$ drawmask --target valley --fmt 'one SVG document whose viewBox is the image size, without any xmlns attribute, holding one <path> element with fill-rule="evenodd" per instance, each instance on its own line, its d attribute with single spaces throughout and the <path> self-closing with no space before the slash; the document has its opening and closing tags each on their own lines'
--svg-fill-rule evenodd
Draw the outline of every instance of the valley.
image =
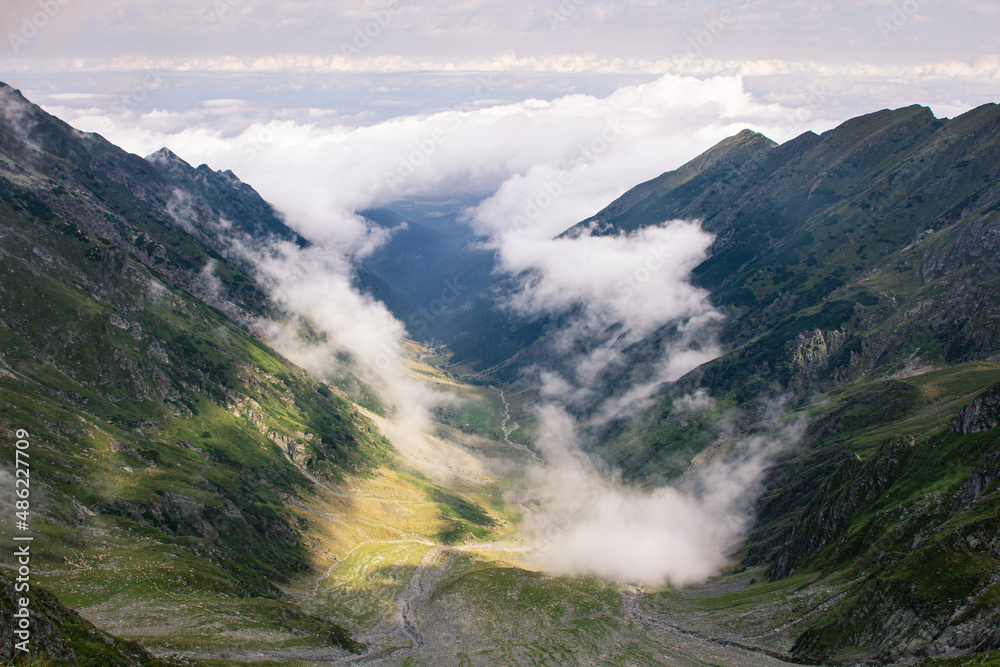
<svg viewBox="0 0 1000 667">
<path fill-rule="evenodd" d="M 58 568 L 39 570 L 37 580 L 97 626 L 172 659 L 191 658 L 210 664 L 537 664 L 596 661 L 606 665 L 644 663 L 777 665 L 793 662 L 783 651 L 791 633 L 747 637 L 734 633 L 730 613 L 689 627 L 685 624 L 702 618 L 703 590 L 692 598 L 667 589 L 651 591 L 589 579 L 544 576 L 524 560 L 531 546 L 518 531 L 519 513 L 531 511 L 519 482 L 527 466 L 538 466 L 537 457 L 516 443 L 507 443 L 440 423 L 433 441 L 369 414 L 400 453 L 388 466 L 373 470 L 366 478 L 338 484 L 307 475 L 314 486 L 288 508 L 303 521 L 308 571 L 284 584 L 278 599 L 239 599 L 223 593 L 195 592 L 191 558 L 157 539 L 136 540 L 111 522 L 92 521 L 76 538 L 88 546 Z M 414 358 L 414 372 L 447 388 L 489 415 L 487 432 L 501 427 L 510 416 L 493 401 L 483 400 L 489 389 L 456 384 L 441 371 L 432 374 Z M 331 618 L 366 646 L 358 655 L 330 646 L 318 618 Z M 809 591 L 777 617 L 793 619 L 820 593 Z M 746 589 L 750 573 L 744 571 L 711 585 L 726 589 Z M 782 597 L 784 590 L 771 590 L 759 609 Z M 756 619 L 755 631 L 776 622 L 771 616 Z"/>
<path fill-rule="evenodd" d="M 994 104 L 945 120 L 918 106 L 879 112 L 780 145 L 748 129 L 685 165 L 635 189 L 547 244 L 548 253 L 586 259 L 593 248 L 626 255 L 626 277 L 652 240 L 694 238 L 705 250 L 682 257 L 691 269 L 635 282 L 636 295 L 602 282 L 574 302 L 558 289 L 541 290 L 561 308 L 521 308 L 549 275 L 500 272 L 501 255 L 456 234 L 460 212 L 431 201 L 401 207 L 363 210 L 364 220 L 392 234 L 346 274 L 339 258 L 288 228 L 280 214 L 231 172 L 191 166 L 165 148 L 143 159 L 57 120 L 7 86 L 0 86 L 0 410 L 3 510 L 12 517 L 16 470 L 12 433 L 32 434 L 30 526 L 0 523 L 3 541 L 31 527 L 35 657 L 64 665 L 234 664 L 578 665 L 991 664 L 1000 649 L 1000 475 L 997 431 L 1000 426 L 1000 275 L 993 261 L 1000 236 L 1000 117 Z M 18 563 L 2 551 L 4 640 L 11 639 Z M 573 276 L 602 268 L 580 260 Z M 675 289 L 684 309 L 660 297 Z"/>
</svg>

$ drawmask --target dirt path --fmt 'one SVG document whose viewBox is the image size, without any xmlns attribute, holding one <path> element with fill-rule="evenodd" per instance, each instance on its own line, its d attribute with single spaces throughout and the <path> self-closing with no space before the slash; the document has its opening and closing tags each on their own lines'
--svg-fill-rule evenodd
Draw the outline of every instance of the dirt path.
<svg viewBox="0 0 1000 667">
<path fill-rule="evenodd" d="M 395 597 L 396 609 L 388 625 L 382 624 L 357 638 L 372 647 L 364 655 L 348 658 L 342 662 L 358 665 L 381 664 L 398 664 L 408 655 L 424 646 L 423 638 L 417 627 L 418 611 L 420 606 L 428 602 L 434 591 L 449 570 L 458 553 L 458 549 L 441 546 L 434 546 L 426 552 L 412 574 L 406 588 Z M 392 641 L 398 637 L 408 641 L 411 646 L 401 646 Z"/>
</svg>

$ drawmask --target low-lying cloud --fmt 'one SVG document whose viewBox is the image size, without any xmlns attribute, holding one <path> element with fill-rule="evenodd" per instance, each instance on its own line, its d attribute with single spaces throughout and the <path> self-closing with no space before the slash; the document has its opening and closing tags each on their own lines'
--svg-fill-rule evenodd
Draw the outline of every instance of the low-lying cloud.
<svg viewBox="0 0 1000 667">
<path fill-rule="evenodd" d="M 637 183 L 676 166 L 716 142 L 749 126 L 782 138 L 801 131 L 793 108 L 759 101 L 745 91 L 740 77 L 697 78 L 668 75 L 648 84 L 625 86 L 604 97 L 577 94 L 498 105 L 491 102 L 497 82 L 483 76 L 469 89 L 467 99 L 458 107 L 370 124 L 349 124 L 313 110 L 278 110 L 273 121 L 250 120 L 238 127 L 240 104 L 206 105 L 203 111 L 140 113 L 132 107 L 75 111 L 69 120 L 82 129 L 98 130 L 129 149 L 149 154 L 164 145 L 192 163 L 232 170 L 284 213 L 288 224 L 314 244 L 310 251 L 283 248 L 260 263 L 276 298 L 294 313 L 308 313 L 335 342 L 367 368 L 396 367 L 400 362 L 384 363 L 400 349 L 405 330 L 380 306 L 352 289 L 353 262 L 384 242 L 388 233 L 365 223 L 354 211 L 418 195 L 485 194 L 482 203 L 466 212 L 467 221 L 498 250 L 502 271 L 521 276 L 523 287 L 511 305 L 526 312 L 563 308 L 572 301 L 582 305 L 586 315 L 562 336 L 568 348 L 575 338 L 618 325 L 626 330 L 578 364 L 582 375 L 565 379 L 580 389 L 618 359 L 623 346 L 666 324 L 678 325 L 694 342 L 700 323 L 717 317 L 702 293 L 685 282 L 686 273 L 703 258 L 712 239 L 693 222 L 671 222 L 624 237 L 555 239 L 563 230 L 591 215 Z M 687 346 L 681 345 L 654 365 L 661 371 L 635 397 L 654 392 L 658 378 L 671 379 L 718 352 L 711 345 Z"/>
<path fill-rule="evenodd" d="M 580 447 L 587 428 L 643 409 L 662 386 L 722 352 L 712 334 L 721 317 L 704 291 L 690 284 L 690 271 L 706 258 L 713 239 L 696 221 L 669 221 L 625 235 L 559 237 L 564 230 L 597 212 L 632 186 L 677 166 L 722 139 L 748 127 L 784 140 L 806 129 L 796 119 L 796 108 L 754 100 L 738 77 L 693 78 L 668 75 L 649 84 L 624 87 L 605 97 L 579 95 L 498 105 L 490 102 L 494 82 L 482 80 L 461 107 L 365 125 L 297 115 L 222 131 L 212 124 L 218 109 L 207 109 L 200 123 L 196 114 L 139 114 L 128 108 L 109 126 L 96 117 L 76 116 L 80 129 L 100 129 L 132 150 L 149 153 L 164 145 L 188 160 L 231 169 L 283 212 L 289 224 L 314 244 L 304 249 L 287 243 L 243 252 L 252 257 L 275 301 L 293 316 L 290 323 L 260 322 L 261 329 L 290 359 L 325 375 L 344 363 L 394 403 L 400 420 L 419 425 L 438 397 L 406 378 L 403 355 L 405 327 L 381 304 L 352 287 L 355 262 L 385 241 L 387 232 L 368 226 L 354 211 L 420 195 L 481 195 L 481 203 L 465 212 L 465 219 L 498 254 L 498 271 L 514 277 L 517 288 L 505 305 L 525 315 L 558 314 L 564 325 L 550 340 L 557 365 L 535 371 L 542 398 L 538 444 L 549 465 L 536 481 L 537 512 L 528 519 L 537 565 L 551 572 L 596 575 L 619 581 L 682 584 L 709 576 L 725 565 L 727 552 L 746 530 L 749 500 L 774 449 L 794 439 L 794 429 L 740 439 L 724 462 L 703 467 L 684 489 L 633 489 L 597 467 Z M 304 317 L 322 335 L 320 341 L 302 342 L 294 317 Z M 635 366 L 633 347 L 655 338 L 659 343 Z M 608 373 L 621 371 L 615 392 L 610 391 Z M 707 402 L 695 394 L 691 410 Z M 581 423 L 571 415 L 589 413 Z"/>
<path fill-rule="evenodd" d="M 527 314 L 568 310 L 580 304 L 593 316 L 609 324 L 616 321 L 625 323 L 632 338 L 642 337 L 669 321 L 701 315 L 713 310 L 707 300 L 708 292 L 692 286 L 688 280 L 691 270 L 705 260 L 713 239 L 697 222 L 671 221 L 658 226 L 645 228 L 629 235 L 599 236 L 585 235 L 573 238 L 541 239 L 510 233 L 501 239 L 501 268 L 506 271 L 521 276 L 524 289 L 512 298 L 511 306 Z"/>
<path fill-rule="evenodd" d="M 200 109 L 143 113 L 107 100 L 107 109 L 54 109 L 82 130 L 98 131 L 129 150 L 147 155 L 164 145 L 193 164 L 204 162 L 218 169 L 230 168 L 288 215 L 291 225 L 311 239 L 332 237 L 340 241 L 366 232 L 350 215 L 357 210 L 417 195 L 482 193 L 490 198 L 470 215 L 478 230 L 491 237 L 525 223 L 548 239 L 589 216 L 629 188 L 678 165 L 722 139 L 750 127 L 782 141 L 807 129 L 797 116 L 798 107 L 764 102 L 747 93 L 739 76 L 702 78 L 667 75 L 647 84 L 625 86 L 604 97 L 578 94 L 506 104 L 492 102 L 500 82 L 485 76 L 471 83 L 464 100 L 455 107 L 368 124 L 362 119 L 346 119 L 324 109 L 276 109 L 263 121 L 251 105 L 221 108 L 207 104 Z M 816 119 L 809 109 L 810 127 L 828 127 L 832 121 Z"/>
<path fill-rule="evenodd" d="M 715 326 L 724 318 L 712 305 L 707 291 L 690 284 L 690 272 L 705 259 L 714 238 L 695 221 L 674 220 L 626 234 L 595 236 L 588 233 L 545 240 L 517 228 L 497 236 L 499 269 L 516 277 L 517 288 L 505 305 L 525 315 L 570 313 L 567 320 L 548 342 L 559 359 L 557 368 L 539 369 L 542 395 L 578 409 L 603 396 L 602 375 L 622 365 L 635 365 L 635 359 L 627 354 L 628 348 L 664 328 L 669 339 L 654 359 L 642 359 L 643 369 L 628 371 L 631 381 L 596 409 L 595 422 L 604 422 L 634 413 L 666 382 L 673 381 L 722 353 L 714 337 Z"/>
<path fill-rule="evenodd" d="M 540 426 L 538 444 L 551 466 L 532 494 L 538 510 L 526 512 L 527 531 L 536 546 L 531 562 L 549 572 L 566 575 L 593 575 L 619 582 L 657 586 L 668 582 L 680 586 L 707 579 L 728 565 L 728 555 L 744 536 L 752 517 L 751 506 L 758 493 L 764 471 L 778 453 L 795 444 L 802 433 L 802 423 L 775 425 L 768 431 L 738 439 L 723 462 L 706 465 L 685 479 L 682 489 L 669 486 L 651 490 L 630 487 L 599 471 L 581 451 L 581 433 L 575 420 L 560 408 L 550 405 L 539 409 Z"/>
<path fill-rule="evenodd" d="M 301 247 L 283 241 L 264 248 L 242 248 L 243 255 L 253 260 L 258 268 L 258 275 L 274 302 L 293 317 L 286 324 L 264 319 L 257 321 L 256 327 L 275 347 L 294 362 L 322 377 L 350 372 L 375 389 L 394 411 L 394 418 L 412 428 L 426 427 L 430 407 L 447 399 L 407 376 L 403 353 L 404 327 L 382 303 L 360 292 L 352 285 L 351 258 L 324 246 Z M 303 340 L 299 335 L 300 318 L 321 336 L 319 340 Z"/>
</svg>

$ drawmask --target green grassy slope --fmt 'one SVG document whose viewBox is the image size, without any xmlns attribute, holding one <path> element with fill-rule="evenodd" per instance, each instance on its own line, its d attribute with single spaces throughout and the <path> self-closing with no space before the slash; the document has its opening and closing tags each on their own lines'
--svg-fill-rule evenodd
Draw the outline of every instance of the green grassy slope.
<svg viewBox="0 0 1000 667">
<path fill-rule="evenodd" d="M 0 574 L 0 624 L 0 659 L 5 664 L 29 664 L 48 665 L 78 665 L 83 667 L 164 667 L 181 663 L 171 660 L 156 659 L 137 643 L 119 640 L 98 629 L 65 606 L 51 593 L 36 586 L 30 591 L 31 609 L 34 617 L 30 628 L 31 638 L 28 643 L 32 650 L 26 654 L 14 648 L 15 644 L 22 641 L 21 637 L 14 637 L 13 630 L 17 624 L 15 600 L 22 597 L 23 593 L 15 591 L 15 583 L 4 574 Z"/>
<path fill-rule="evenodd" d="M 31 435 L 32 525 L 36 579 L 79 609 L 174 589 L 222 599 L 243 599 L 277 626 L 352 650 L 359 648 L 338 625 L 300 613 L 283 601 L 279 586 L 311 568 L 304 538 L 306 523 L 290 506 L 313 488 L 312 477 L 334 482 L 367 473 L 388 460 L 390 446 L 343 393 L 308 376 L 236 324 L 245 312 L 267 313 L 266 299 L 247 272 L 212 248 L 212 235 L 197 228 L 214 210 L 206 199 L 193 208 L 202 210 L 182 224 L 165 213 L 166 196 L 178 187 L 148 162 L 64 126 L 4 87 L 4 117 L 0 127 L 0 431 L 0 475 L 9 480 L 14 466 L 14 431 L 22 429 Z M 136 568 L 101 567 L 98 553 L 132 554 Z M 210 262 L 222 288 L 206 288 L 200 277 Z M 9 538 L 13 525 L 5 520 L 0 531 Z"/>
<path fill-rule="evenodd" d="M 764 568 L 770 578 L 781 582 L 792 574 L 851 581 L 844 598 L 802 627 L 792 653 L 801 661 L 847 661 L 874 656 L 884 659 L 1000 647 L 997 600 L 1000 442 L 994 418 L 976 433 L 955 432 L 951 424 L 962 409 L 1000 380 L 1000 271 L 996 265 L 1000 220 L 1000 107 L 987 105 L 951 120 L 936 119 L 922 106 L 885 111 L 852 120 L 820 136 L 809 134 L 777 147 L 747 132 L 721 144 L 702 159 L 636 188 L 571 233 L 616 234 L 674 218 L 698 218 L 716 237 L 711 258 L 695 270 L 695 279 L 730 316 L 722 338 L 730 351 L 667 388 L 647 414 L 609 432 L 602 454 L 635 480 L 661 480 L 683 474 L 711 442 L 720 421 L 751 422 L 764 401 L 782 397 L 788 410 L 809 418 L 811 427 L 803 443 L 774 466 L 757 510 L 758 522 L 743 553 L 744 565 Z M 707 411 L 688 413 L 674 409 L 676 399 L 701 387 L 716 400 Z M 698 179 L 701 162 L 710 178 Z"/>
</svg>

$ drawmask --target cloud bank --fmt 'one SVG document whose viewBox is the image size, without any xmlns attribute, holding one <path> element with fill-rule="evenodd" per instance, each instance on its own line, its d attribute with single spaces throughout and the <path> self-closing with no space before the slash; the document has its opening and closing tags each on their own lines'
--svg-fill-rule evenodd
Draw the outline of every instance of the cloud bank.
<svg viewBox="0 0 1000 667">
<path fill-rule="evenodd" d="M 554 338 L 559 368 L 539 371 L 540 391 L 547 402 L 539 414 L 542 430 L 536 446 L 546 455 L 549 473 L 536 479 L 541 511 L 529 519 L 536 564 L 550 572 L 594 574 L 615 580 L 648 583 L 696 581 L 718 570 L 747 523 L 747 502 L 774 447 L 792 437 L 782 435 L 745 439 L 727 463 L 705 467 L 691 491 L 666 488 L 648 491 L 627 487 L 597 468 L 580 450 L 582 427 L 569 413 L 605 400 L 592 411 L 589 426 L 640 410 L 662 385 L 721 353 L 710 332 L 721 316 L 689 279 L 691 269 L 706 258 L 712 239 L 696 221 L 670 221 L 626 235 L 558 237 L 567 228 L 598 211 L 635 184 L 677 166 L 722 139 L 749 126 L 780 140 L 799 134 L 809 123 L 834 124 L 814 118 L 814 109 L 761 102 L 746 91 L 739 77 L 692 78 L 667 75 L 650 84 L 623 87 L 606 96 L 573 95 L 511 104 L 492 104 L 494 82 L 483 78 L 458 108 L 356 126 L 295 118 L 250 123 L 230 130 L 169 113 L 140 115 L 128 108 L 107 124 L 95 117 L 76 117 L 77 127 L 103 130 L 132 149 L 148 154 L 163 145 L 189 160 L 232 169 L 284 213 L 290 225 L 314 243 L 309 249 L 278 245 L 254 258 L 276 301 L 289 312 L 306 318 L 325 336 L 322 344 L 302 345 L 294 328 L 262 323 L 277 348 L 308 369 L 331 373 L 345 356 L 362 378 L 382 391 L 397 408 L 400 419 L 419 424 L 437 398 L 406 378 L 401 353 L 406 329 L 382 305 L 352 288 L 353 264 L 385 240 L 387 232 L 369 227 L 353 211 L 418 195 L 481 194 L 481 203 L 465 212 L 466 221 L 497 251 L 499 271 L 515 277 L 519 288 L 507 304 L 522 313 L 572 313 Z M 608 372 L 628 366 L 629 348 L 657 332 L 666 333 L 666 342 L 640 374 L 632 374 L 610 398 L 604 383 Z M 215 118 L 220 105 L 205 111 L 205 118 Z"/>
<path fill-rule="evenodd" d="M 548 239 L 514 229 L 498 237 L 499 269 L 517 277 L 518 290 L 508 299 L 507 306 L 526 315 L 571 313 L 568 321 L 550 340 L 559 361 L 557 369 L 539 370 L 542 396 L 581 409 L 604 395 L 602 375 L 611 368 L 626 371 L 634 379 L 598 407 L 593 422 L 600 423 L 636 412 L 666 382 L 676 380 L 692 369 L 718 356 L 722 351 L 714 341 L 714 327 L 724 318 L 710 303 L 708 292 L 689 283 L 690 271 L 705 259 L 713 239 L 698 223 L 678 220 L 614 236 L 593 236 L 589 234 Z M 626 349 L 665 327 L 672 327 L 670 342 L 639 376 L 624 367 L 636 364 Z"/>
<path fill-rule="evenodd" d="M 648 84 L 625 86 L 604 97 L 578 94 L 499 105 L 492 101 L 501 83 L 486 76 L 472 81 L 461 104 L 432 113 L 398 117 L 372 124 L 329 123 L 320 112 L 275 110 L 270 115 L 289 118 L 264 121 L 232 104 L 179 112 L 162 111 L 143 113 L 129 107 L 114 108 L 113 99 L 91 109 L 55 108 L 78 128 L 101 133 L 129 150 L 146 155 L 164 146 L 191 162 L 232 170 L 285 212 L 299 231 L 309 237 L 363 233 L 345 217 L 357 209 L 421 194 L 481 193 L 491 198 L 472 214 L 477 228 L 490 236 L 523 222 L 550 237 L 590 215 L 630 187 L 677 166 L 726 137 L 749 127 L 782 141 L 809 129 L 826 129 L 837 122 L 804 105 L 760 102 L 746 91 L 740 76 L 700 78 L 666 75 Z"/>
<path fill-rule="evenodd" d="M 526 512 L 526 527 L 536 547 L 531 562 L 546 571 L 563 575 L 593 575 L 617 582 L 658 586 L 668 582 L 680 586 L 707 579 L 728 565 L 727 556 L 745 535 L 763 474 L 775 455 L 796 443 L 803 432 L 801 422 L 772 427 L 770 431 L 742 438 L 733 444 L 732 451 L 723 462 L 707 465 L 686 479 L 683 490 L 670 486 L 646 491 L 617 483 L 599 470 L 581 453 L 580 432 L 575 421 L 564 411 L 552 405 L 539 409 L 540 429 L 538 443 L 551 465 L 547 475 L 532 494 L 540 509 Z"/>
<path fill-rule="evenodd" d="M 717 317 L 701 293 L 686 283 L 686 274 L 702 259 L 711 240 L 695 223 L 674 221 L 627 237 L 556 239 L 557 234 L 602 208 L 631 187 L 680 164 L 720 140 L 748 126 L 782 139 L 804 131 L 802 108 L 758 101 L 746 91 L 739 77 L 694 78 L 666 75 L 651 83 L 623 87 L 606 96 L 574 95 L 510 104 L 493 104 L 497 83 L 486 76 L 477 80 L 460 106 L 434 113 L 403 116 L 367 125 L 330 124 L 321 116 L 237 123 L 242 107 L 235 101 L 218 100 L 197 113 L 140 112 L 126 105 L 108 117 L 96 109 L 70 118 L 80 129 L 99 130 L 129 149 L 145 154 L 166 146 L 189 161 L 232 170 L 284 213 L 289 224 L 316 245 L 309 252 L 284 247 L 260 262 L 276 298 L 292 311 L 310 315 L 339 346 L 367 368 L 397 367 L 399 362 L 384 363 L 385 356 L 396 357 L 405 331 L 381 306 L 351 289 L 352 263 L 386 240 L 386 231 L 369 227 L 354 211 L 415 196 L 480 193 L 484 201 L 466 212 L 467 221 L 498 250 L 502 271 L 521 277 L 523 288 L 511 305 L 525 312 L 557 311 L 580 304 L 584 315 L 563 335 L 564 345 L 616 326 L 623 330 L 589 353 L 577 377 L 563 378 L 577 388 L 585 387 L 620 356 L 622 348 L 666 324 L 676 324 L 693 341 L 701 325 Z M 617 400 L 629 404 L 654 391 L 659 381 L 674 378 L 717 353 L 711 346 L 692 347 L 679 341 L 641 388 Z M 397 385 L 395 374 L 382 385 Z"/>
</svg>

